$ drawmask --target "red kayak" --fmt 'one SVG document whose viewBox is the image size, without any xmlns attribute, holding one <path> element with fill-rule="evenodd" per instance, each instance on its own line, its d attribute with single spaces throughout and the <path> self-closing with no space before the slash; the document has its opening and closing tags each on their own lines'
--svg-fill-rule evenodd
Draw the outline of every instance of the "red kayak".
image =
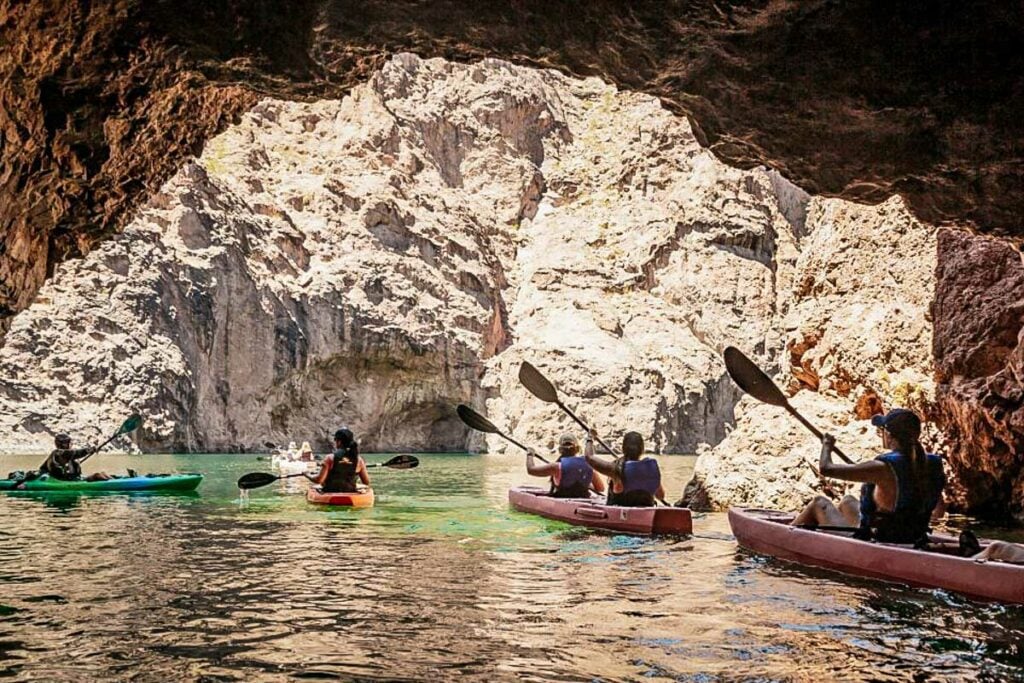
<svg viewBox="0 0 1024 683">
<path fill-rule="evenodd" d="M 624 507 L 603 505 L 604 498 L 574 499 L 552 498 L 546 489 L 525 486 L 510 489 L 508 493 L 509 503 L 515 510 L 534 514 L 575 525 L 639 535 L 680 535 L 693 533 L 690 509 L 669 507 Z"/>
<path fill-rule="evenodd" d="M 914 549 L 910 546 L 863 541 L 852 538 L 851 533 L 803 529 L 789 526 L 794 514 L 768 510 L 733 508 L 727 513 L 732 531 L 740 545 L 753 551 L 797 563 L 835 570 L 845 573 L 922 587 L 938 588 L 989 601 L 1024 604 L 1024 566 L 993 561 L 981 563 L 954 555 Z M 929 538 L 933 544 L 946 543 L 956 546 L 957 539 L 949 536 L 933 535 Z"/>
</svg>

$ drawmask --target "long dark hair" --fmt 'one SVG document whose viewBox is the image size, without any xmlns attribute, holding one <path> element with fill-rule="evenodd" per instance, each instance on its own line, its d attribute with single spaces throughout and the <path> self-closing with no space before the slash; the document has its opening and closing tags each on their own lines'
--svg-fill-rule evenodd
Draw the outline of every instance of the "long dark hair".
<svg viewBox="0 0 1024 683">
<path fill-rule="evenodd" d="M 904 429 L 893 429 L 888 432 L 896 442 L 896 450 L 901 454 L 909 459 L 910 482 L 919 511 L 926 507 L 928 500 L 932 495 L 930 474 L 928 468 L 927 455 L 919 439 L 919 429 L 908 428 Z"/>
<path fill-rule="evenodd" d="M 639 460 L 642 456 L 644 451 L 644 440 L 642 436 L 639 432 L 632 431 L 626 433 L 623 438 L 622 445 L 623 455 L 615 461 L 615 470 L 617 478 L 621 481 L 624 481 L 625 466 L 627 462 Z"/>
<path fill-rule="evenodd" d="M 338 430 L 335 434 L 335 441 L 341 444 L 341 449 L 335 451 L 335 457 L 340 453 L 343 457 L 348 459 L 354 467 L 358 465 L 359 453 L 359 449 L 353 433 L 350 429 L 344 428 Z"/>
</svg>

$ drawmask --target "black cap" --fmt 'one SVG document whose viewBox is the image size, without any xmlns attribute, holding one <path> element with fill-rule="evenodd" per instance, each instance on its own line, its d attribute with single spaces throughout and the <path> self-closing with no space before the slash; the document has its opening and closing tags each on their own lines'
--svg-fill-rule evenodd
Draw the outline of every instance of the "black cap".
<svg viewBox="0 0 1024 683">
<path fill-rule="evenodd" d="M 55 435 L 54 440 L 57 445 L 64 443 L 70 443 L 71 439 L 70 435 L 66 433 L 62 432 Z"/>
<path fill-rule="evenodd" d="M 915 412 L 902 408 L 896 408 L 883 415 L 877 415 L 871 418 L 871 422 L 873 426 L 883 428 L 895 435 L 900 435 L 905 434 L 915 438 L 920 435 L 921 429 L 921 421 Z"/>
</svg>

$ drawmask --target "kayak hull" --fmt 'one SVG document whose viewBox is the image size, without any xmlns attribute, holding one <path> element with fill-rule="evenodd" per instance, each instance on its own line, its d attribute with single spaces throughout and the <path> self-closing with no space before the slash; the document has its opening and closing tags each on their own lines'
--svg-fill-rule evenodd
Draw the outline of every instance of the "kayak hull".
<svg viewBox="0 0 1024 683">
<path fill-rule="evenodd" d="M 692 517 L 689 509 L 669 507 L 624 507 L 603 505 L 603 498 L 575 499 L 552 498 L 545 489 L 525 486 L 509 489 L 508 496 L 510 505 L 516 510 L 579 526 L 637 535 L 684 535 L 692 533 Z"/>
<path fill-rule="evenodd" d="M 358 508 L 369 508 L 375 505 L 375 496 L 372 488 L 353 493 L 324 493 L 317 487 L 310 487 L 306 493 L 307 502 L 318 505 Z"/>
<path fill-rule="evenodd" d="M 199 485 L 204 477 L 200 474 L 176 474 L 172 475 L 129 477 L 117 478 L 105 481 L 65 481 L 49 478 L 43 478 L 19 483 L 12 480 L 0 480 L 0 491 L 27 492 L 60 492 L 77 493 L 140 492 L 149 491 L 182 492 L 194 491 Z"/>
<path fill-rule="evenodd" d="M 792 514 L 778 511 L 732 508 L 728 514 L 732 532 L 741 546 L 758 553 L 803 565 L 819 567 L 849 574 L 920 587 L 937 588 L 988 601 L 1024 604 L 1024 566 L 997 562 L 980 563 L 968 558 L 913 549 L 910 545 L 889 544 L 856 540 L 849 533 L 820 531 L 791 527 Z M 958 540 L 948 536 L 932 535 L 931 541 L 955 544 Z"/>
</svg>

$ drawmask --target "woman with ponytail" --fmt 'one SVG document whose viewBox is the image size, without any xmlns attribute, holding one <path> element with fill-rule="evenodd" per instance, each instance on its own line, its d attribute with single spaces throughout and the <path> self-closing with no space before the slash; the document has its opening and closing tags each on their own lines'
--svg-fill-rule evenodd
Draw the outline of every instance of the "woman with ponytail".
<svg viewBox="0 0 1024 683">
<path fill-rule="evenodd" d="M 926 453 L 920 443 L 921 421 L 913 411 L 897 408 L 884 415 L 872 417 L 872 423 L 881 433 L 884 447 L 891 451 L 871 461 L 850 465 L 832 463 L 831 455 L 835 440 L 831 435 L 824 435 L 819 467 L 821 475 L 843 480 L 863 483 L 859 503 L 849 496 L 837 507 L 825 496 L 817 496 L 794 521 L 794 525 L 834 525 L 859 527 L 858 537 L 893 543 L 915 543 L 927 536 L 932 515 L 937 511 L 941 513 L 942 491 L 946 482 L 941 458 Z"/>
<path fill-rule="evenodd" d="M 359 454 L 358 444 L 352 431 L 347 428 L 340 428 L 334 434 L 335 451 L 323 459 L 320 471 L 315 475 L 305 474 L 307 479 L 320 486 L 324 493 L 349 493 L 359 491 L 359 482 L 369 487 L 371 483 L 365 463 Z"/>
</svg>

